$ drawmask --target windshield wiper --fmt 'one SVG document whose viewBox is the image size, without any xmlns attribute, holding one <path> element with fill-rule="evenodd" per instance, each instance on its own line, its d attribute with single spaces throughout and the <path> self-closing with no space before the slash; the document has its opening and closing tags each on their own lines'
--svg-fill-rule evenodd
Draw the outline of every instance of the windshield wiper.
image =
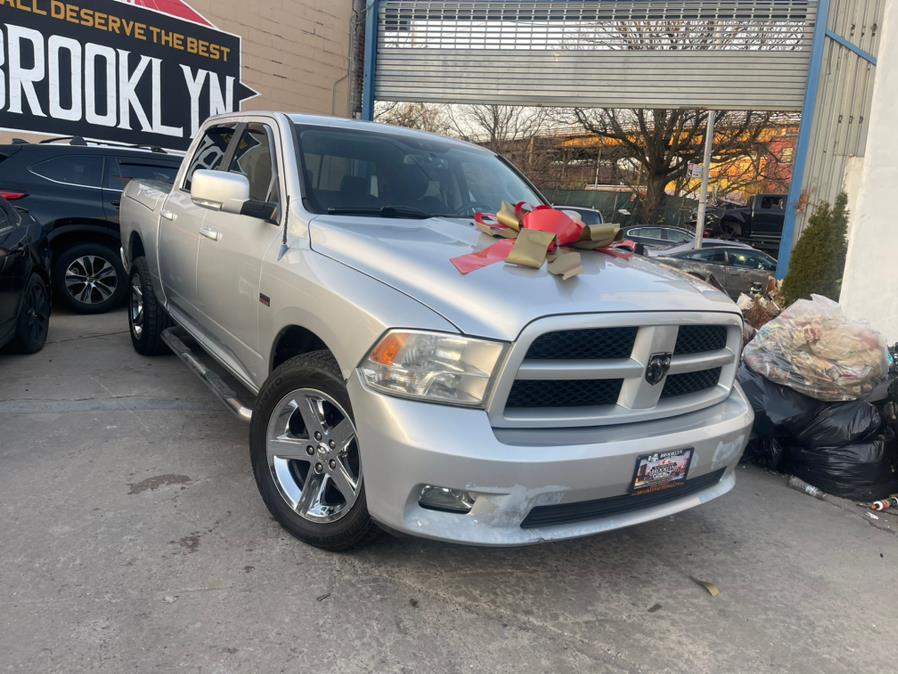
<svg viewBox="0 0 898 674">
<path fill-rule="evenodd" d="M 338 208 L 332 207 L 327 209 L 327 213 L 331 215 L 368 215 L 392 218 L 404 218 L 427 219 L 433 216 L 422 210 L 411 207 L 401 206 L 385 206 L 380 208 L 365 207 L 347 208 Z"/>
</svg>

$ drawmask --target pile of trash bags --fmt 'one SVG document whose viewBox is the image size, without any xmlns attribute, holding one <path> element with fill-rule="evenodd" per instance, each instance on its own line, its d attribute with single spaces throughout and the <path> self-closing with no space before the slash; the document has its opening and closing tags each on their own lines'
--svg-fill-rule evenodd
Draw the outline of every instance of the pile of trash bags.
<svg viewBox="0 0 898 674">
<path fill-rule="evenodd" d="M 888 398 L 898 395 L 898 374 L 893 373 L 892 387 L 888 386 L 890 354 L 881 336 L 864 323 L 848 320 L 835 302 L 815 295 L 811 300 L 799 300 L 763 327 L 746 347 L 737 377 L 756 414 L 752 437 L 743 460 L 756 462 L 774 470 L 790 473 L 832 495 L 863 501 L 877 500 L 898 492 L 898 449 L 893 414 L 883 414 L 896 403 Z"/>
<path fill-rule="evenodd" d="M 853 400 L 868 394 L 885 379 L 888 369 L 886 344 L 881 335 L 863 322 L 847 320 L 837 302 L 815 294 L 811 300 L 798 300 L 772 320 L 762 326 L 743 352 L 743 360 L 753 370 L 773 381 L 820 400 L 831 401 Z"/>
</svg>

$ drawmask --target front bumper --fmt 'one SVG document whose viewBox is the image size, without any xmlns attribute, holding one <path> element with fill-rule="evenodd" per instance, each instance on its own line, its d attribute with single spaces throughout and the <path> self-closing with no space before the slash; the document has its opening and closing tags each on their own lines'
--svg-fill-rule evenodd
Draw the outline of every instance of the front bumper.
<svg viewBox="0 0 898 674">
<path fill-rule="evenodd" d="M 540 429 L 493 429 L 484 411 L 417 402 L 385 396 L 366 389 L 356 372 L 348 383 L 361 451 L 368 510 L 373 518 L 388 529 L 417 536 L 467 544 L 508 546 L 579 537 L 660 518 L 704 503 L 728 492 L 735 484 L 734 471 L 748 438 L 753 420 L 752 410 L 737 384 L 726 401 L 697 412 L 656 421 L 592 428 Z M 531 528 L 520 525 L 535 506 L 575 503 L 624 495 L 633 477 L 637 457 L 657 451 L 694 447 L 688 480 L 723 469 L 722 479 L 706 489 L 661 504 L 581 521 Z M 428 510 L 417 505 L 420 488 L 426 484 L 465 490 L 478 495 L 471 512 L 465 515 Z"/>
</svg>

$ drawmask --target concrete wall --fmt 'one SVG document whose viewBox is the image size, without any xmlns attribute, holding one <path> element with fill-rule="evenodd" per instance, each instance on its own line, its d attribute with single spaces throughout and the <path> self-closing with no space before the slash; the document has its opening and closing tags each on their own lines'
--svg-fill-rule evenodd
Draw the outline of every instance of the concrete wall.
<svg viewBox="0 0 898 674">
<path fill-rule="evenodd" d="M 854 203 L 848 253 L 840 303 L 851 316 L 865 319 L 885 334 L 890 342 L 898 341 L 898 210 L 895 205 L 896 191 L 898 184 L 898 135 L 895 131 L 895 115 L 898 108 L 898 2 L 890 2 L 885 9 L 865 155 L 861 182 Z"/>
</svg>

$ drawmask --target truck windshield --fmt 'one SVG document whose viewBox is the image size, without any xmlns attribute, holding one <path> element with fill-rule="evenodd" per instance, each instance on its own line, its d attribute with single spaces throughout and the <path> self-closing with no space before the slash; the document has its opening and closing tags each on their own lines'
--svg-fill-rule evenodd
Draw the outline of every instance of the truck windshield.
<svg viewBox="0 0 898 674">
<path fill-rule="evenodd" d="M 503 200 L 512 203 L 523 201 L 531 205 L 545 203 L 536 191 L 508 164 L 493 153 L 453 141 L 395 133 L 296 125 L 305 206 L 310 212 L 385 217 L 421 218 L 434 217 L 467 217 L 478 211 L 495 212 Z"/>
</svg>

